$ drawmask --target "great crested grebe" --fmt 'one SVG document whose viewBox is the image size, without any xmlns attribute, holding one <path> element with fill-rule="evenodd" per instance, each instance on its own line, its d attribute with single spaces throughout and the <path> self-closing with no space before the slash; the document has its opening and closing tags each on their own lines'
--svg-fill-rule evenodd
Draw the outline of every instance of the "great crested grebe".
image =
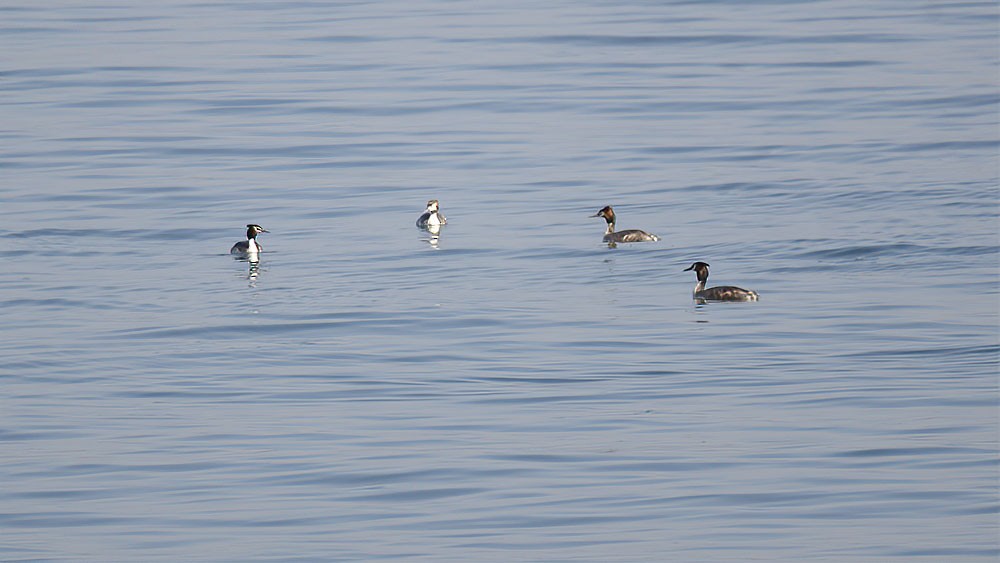
<svg viewBox="0 0 1000 563">
<path fill-rule="evenodd" d="M 720 286 L 709 288 L 705 288 L 709 274 L 709 264 L 700 261 L 694 263 L 683 271 L 695 271 L 698 280 L 693 292 L 693 297 L 697 299 L 711 301 L 758 301 L 759 296 L 757 292 L 733 286 Z"/>
<path fill-rule="evenodd" d="M 634 229 L 615 232 L 615 212 L 609 204 L 590 217 L 603 217 L 607 223 L 607 229 L 603 241 L 612 244 L 616 243 L 653 242 L 660 240 L 658 236 L 649 233 L 642 230 Z"/>
<path fill-rule="evenodd" d="M 255 224 L 247 224 L 247 241 L 240 241 L 234 244 L 230 251 L 231 254 L 241 254 L 245 255 L 256 254 L 262 251 L 262 246 L 256 240 L 256 236 L 260 233 L 270 232 L 259 225 Z"/>
</svg>

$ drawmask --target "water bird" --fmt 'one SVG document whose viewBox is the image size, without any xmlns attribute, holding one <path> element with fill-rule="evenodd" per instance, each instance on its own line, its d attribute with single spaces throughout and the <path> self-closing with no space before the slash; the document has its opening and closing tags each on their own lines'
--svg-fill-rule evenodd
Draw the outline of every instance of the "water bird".
<svg viewBox="0 0 1000 563">
<path fill-rule="evenodd" d="M 432 199 L 427 202 L 426 209 L 420 217 L 416 220 L 416 225 L 420 228 L 435 231 L 442 225 L 447 223 L 445 216 L 439 210 L 439 201 L 436 199 Z"/>
<path fill-rule="evenodd" d="M 261 233 L 267 233 L 268 231 L 259 225 L 255 224 L 247 224 L 246 241 L 240 241 L 234 244 L 230 251 L 231 254 L 249 255 L 258 253 L 262 251 L 262 246 L 256 240 L 256 236 Z"/>
<path fill-rule="evenodd" d="M 758 294 L 757 292 L 733 286 L 720 286 L 709 288 L 705 288 L 709 274 L 709 264 L 699 261 L 694 263 L 683 271 L 695 271 L 698 280 L 693 292 L 694 299 L 709 301 L 758 301 Z"/>
<path fill-rule="evenodd" d="M 607 223 L 607 229 L 603 241 L 613 245 L 619 242 L 623 243 L 642 242 L 654 242 L 661 239 L 657 236 L 641 230 L 633 229 L 615 232 L 615 222 L 616 218 L 615 213 L 612 207 L 609 204 L 590 217 L 603 217 Z"/>
</svg>

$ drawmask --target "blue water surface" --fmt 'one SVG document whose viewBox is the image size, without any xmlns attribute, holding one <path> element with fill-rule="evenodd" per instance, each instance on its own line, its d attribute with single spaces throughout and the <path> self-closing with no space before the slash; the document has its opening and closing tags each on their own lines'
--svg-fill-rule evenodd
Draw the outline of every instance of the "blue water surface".
<svg viewBox="0 0 1000 563">
<path fill-rule="evenodd" d="M 0 7 L 0 447 L 0 559 L 7 561 L 994 561 L 1000 552 L 998 509 L 1000 66 L 996 2 L 803 1 L 447 2 L 16 2 Z M 710 262 L 713 282 L 758 290 L 760 303 L 694 303 L 690 263 Z M 663 240 L 608 249 L 596 210 L 614 204 L 620 228 L 643 228 Z M 257 266 L 228 255 L 249 222 L 262 224 L 264 252 Z M 432 197 L 450 219 L 438 238 L 416 229 L 414 221 Z"/>
</svg>

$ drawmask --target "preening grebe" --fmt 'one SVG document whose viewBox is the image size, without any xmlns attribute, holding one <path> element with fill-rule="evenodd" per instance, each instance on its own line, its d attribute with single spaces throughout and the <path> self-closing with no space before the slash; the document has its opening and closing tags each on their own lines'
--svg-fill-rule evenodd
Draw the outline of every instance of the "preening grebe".
<svg viewBox="0 0 1000 563">
<path fill-rule="evenodd" d="M 432 199 L 427 202 L 427 206 L 423 214 L 416 221 L 417 226 L 424 229 L 428 229 L 438 227 L 447 223 L 447 221 L 444 215 L 440 213 L 438 200 Z"/>
</svg>

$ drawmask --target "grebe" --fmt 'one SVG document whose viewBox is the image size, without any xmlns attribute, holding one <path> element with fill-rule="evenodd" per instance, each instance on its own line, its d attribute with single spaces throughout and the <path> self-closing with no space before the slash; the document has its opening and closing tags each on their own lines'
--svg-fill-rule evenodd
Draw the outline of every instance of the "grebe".
<svg viewBox="0 0 1000 563">
<path fill-rule="evenodd" d="M 426 229 L 435 229 L 447 223 L 445 216 L 439 212 L 439 200 L 434 199 L 427 201 L 427 206 L 423 214 L 417 219 L 416 224 L 419 228 Z"/>
<path fill-rule="evenodd" d="M 638 229 L 634 229 L 615 232 L 615 213 L 610 205 L 603 208 L 591 217 L 603 217 L 607 223 L 607 229 L 603 241 L 613 245 L 614 243 L 653 242 L 660 240 L 657 236 Z"/>
<path fill-rule="evenodd" d="M 255 224 L 247 224 L 247 241 L 240 241 L 234 244 L 230 251 L 233 254 L 245 254 L 243 255 L 255 254 L 262 251 L 262 246 L 256 240 L 256 236 L 260 233 L 270 232 L 259 225 Z"/>
<path fill-rule="evenodd" d="M 758 294 L 754 291 L 744 289 L 732 286 L 719 286 L 706 289 L 705 287 L 709 274 L 709 264 L 700 261 L 694 263 L 683 271 L 695 271 L 698 281 L 693 292 L 693 297 L 696 299 L 712 301 L 758 301 Z"/>
</svg>

